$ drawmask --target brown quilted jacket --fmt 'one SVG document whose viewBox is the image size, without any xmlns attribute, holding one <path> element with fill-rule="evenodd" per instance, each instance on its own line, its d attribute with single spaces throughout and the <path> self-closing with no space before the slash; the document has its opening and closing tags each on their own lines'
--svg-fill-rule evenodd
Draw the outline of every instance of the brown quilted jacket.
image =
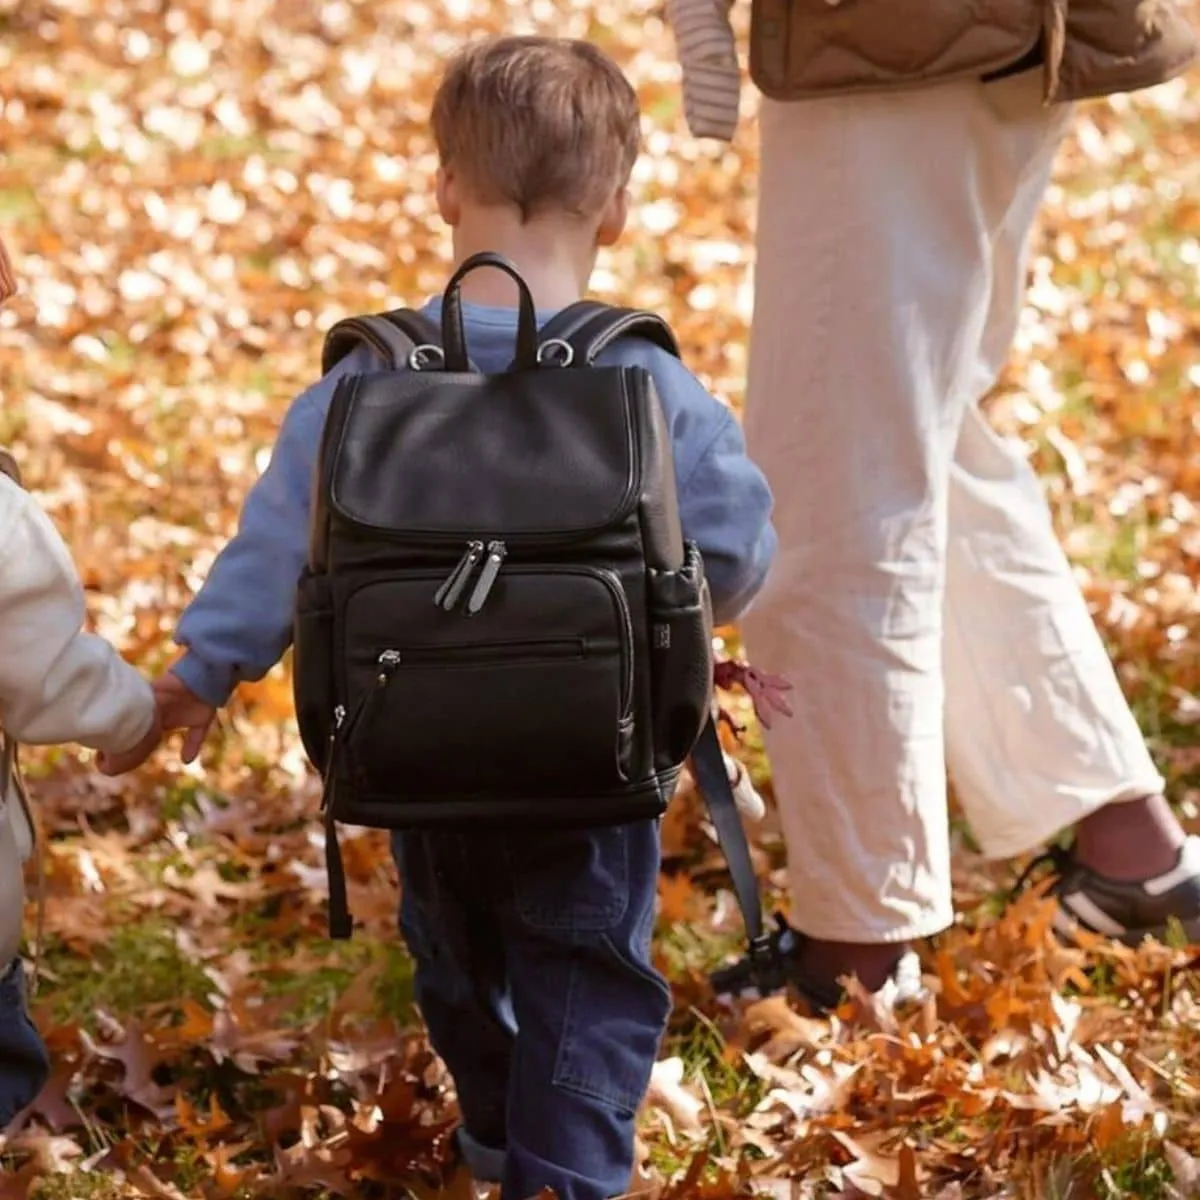
<svg viewBox="0 0 1200 1200">
<path fill-rule="evenodd" d="M 1134 90 L 1158 84 L 1182 72 L 1196 59 L 1197 43 L 1195 25 L 1172 0 L 754 0 L 751 70 L 760 88 L 775 99 L 795 99 L 841 92 L 893 90 L 960 77 L 980 77 L 1011 66 L 1041 44 L 1047 101 L 1069 101 Z"/>
</svg>

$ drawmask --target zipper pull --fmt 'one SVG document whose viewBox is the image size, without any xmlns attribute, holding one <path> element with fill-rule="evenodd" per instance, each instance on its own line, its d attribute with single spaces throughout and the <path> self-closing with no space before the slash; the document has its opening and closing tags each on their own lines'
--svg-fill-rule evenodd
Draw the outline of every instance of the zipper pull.
<svg viewBox="0 0 1200 1200">
<path fill-rule="evenodd" d="M 335 746 L 352 746 L 354 737 L 367 714 L 372 712 L 402 661 L 401 651 L 395 650 L 385 650 L 377 658 L 376 665 L 378 670 L 375 680 L 375 686 L 365 691 L 359 699 L 353 711 L 347 717 L 344 708 L 335 733 Z"/>
<path fill-rule="evenodd" d="M 329 747 L 323 783 L 320 811 L 324 813 L 328 810 L 333 801 L 336 785 L 336 774 L 338 766 L 338 755 L 342 728 L 345 722 L 347 713 L 344 705 L 338 704 L 333 710 L 334 724 L 329 736 Z"/>
<path fill-rule="evenodd" d="M 499 540 L 490 542 L 487 548 L 488 556 L 480 572 L 479 577 L 466 608 L 467 616 L 476 615 L 483 607 L 487 600 L 507 554 L 507 548 L 505 543 Z"/>
<path fill-rule="evenodd" d="M 473 571 L 483 556 L 485 547 L 483 542 L 477 540 L 469 542 L 466 550 L 451 572 L 439 587 L 434 599 L 434 604 L 448 612 L 453 610 L 459 601 Z"/>
</svg>

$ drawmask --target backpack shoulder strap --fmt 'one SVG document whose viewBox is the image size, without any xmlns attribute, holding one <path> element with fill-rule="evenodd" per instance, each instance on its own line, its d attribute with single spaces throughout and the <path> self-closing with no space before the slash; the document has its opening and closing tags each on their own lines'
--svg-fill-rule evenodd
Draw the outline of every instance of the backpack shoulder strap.
<svg viewBox="0 0 1200 1200">
<path fill-rule="evenodd" d="M 597 301 L 581 300 L 560 311 L 539 332 L 539 344 L 543 346 L 549 341 L 560 341 L 570 346 L 573 352 L 572 365 L 590 367 L 606 347 L 622 337 L 639 337 L 651 342 L 676 358 L 681 356 L 674 333 L 663 318 L 652 312 L 607 305 Z"/>
<path fill-rule="evenodd" d="M 322 351 L 322 374 L 326 374 L 361 343 L 369 346 L 393 369 L 400 369 L 406 365 L 411 351 L 419 345 L 441 346 L 441 331 L 429 317 L 410 309 L 402 308 L 385 313 L 355 316 L 338 321 L 327 333 Z"/>
</svg>

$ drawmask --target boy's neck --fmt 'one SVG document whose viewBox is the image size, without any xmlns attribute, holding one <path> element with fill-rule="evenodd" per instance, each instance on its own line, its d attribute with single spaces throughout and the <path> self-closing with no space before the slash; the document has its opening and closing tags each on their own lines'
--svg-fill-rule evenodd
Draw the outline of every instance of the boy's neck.
<svg viewBox="0 0 1200 1200">
<path fill-rule="evenodd" d="M 530 289 L 538 311 L 556 311 L 584 296 L 597 256 L 593 237 L 576 223 L 556 218 L 536 218 L 522 225 L 515 213 L 491 207 L 464 213 L 453 233 L 455 268 L 476 253 L 490 251 L 501 255 L 513 263 Z M 470 274 L 462 285 L 462 299 L 477 304 L 515 309 L 517 302 L 516 285 L 500 271 L 481 269 Z"/>
</svg>

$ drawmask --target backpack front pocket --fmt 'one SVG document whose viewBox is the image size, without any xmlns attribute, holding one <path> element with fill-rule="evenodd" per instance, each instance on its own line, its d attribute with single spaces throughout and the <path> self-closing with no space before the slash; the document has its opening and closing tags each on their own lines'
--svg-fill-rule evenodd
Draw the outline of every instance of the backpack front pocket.
<svg viewBox="0 0 1200 1200">
<path fill-rule="evenodd" d="M 509 566 L 497 577 L 485 608 L 469 617 L 433 604 L 429 573 L 415 573 L 371 584 L 354 592 L 347 602 L 346 625 L 355 630 L 355 645 L 346 649 L 346 715 L 342 730 L 347 773 L 356 786 L 373 795 L 573 794 L 584 779 L 590 789 L 624 782 L 632 743 L 632 627 L 623 590 L 616 575 L 588 568 Z"/>
</svg>

